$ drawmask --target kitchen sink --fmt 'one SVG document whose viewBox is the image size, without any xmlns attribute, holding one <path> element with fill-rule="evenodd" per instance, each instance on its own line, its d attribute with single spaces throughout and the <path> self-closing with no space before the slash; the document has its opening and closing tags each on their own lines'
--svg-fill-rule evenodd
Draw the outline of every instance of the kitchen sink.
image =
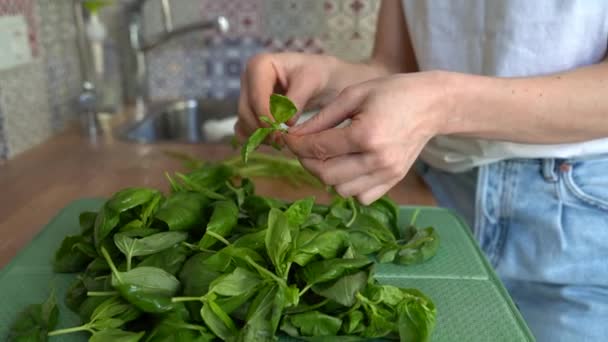
<svg viewBox="0 0 608 342">
<path fill-rule="evenodd" d="M 141 120 L 127 124 L 119 134 L 122 139 L 142 143 L 167 142 L 166 141 L 191 143 L 227 141 L 233 134 L 233 126 L 236 120 L 238 101 L 234 99 L 221 100 L 203 99 L 205 100 L 183 100 L 165 103 L 154 104 L 149 106 L 146 114 Z"/>
</svg>

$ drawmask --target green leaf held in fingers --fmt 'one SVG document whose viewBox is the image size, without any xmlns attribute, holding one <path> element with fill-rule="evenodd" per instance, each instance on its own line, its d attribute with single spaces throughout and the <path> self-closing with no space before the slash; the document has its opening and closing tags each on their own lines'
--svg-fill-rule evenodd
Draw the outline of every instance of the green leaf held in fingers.
<svg viewBox="0 0 608 342">
<path fill-rule="evenodd" d="M 264 127 L 262 128 L 258 128 L 247 140 L 243 146 L 241 150 L 241 156 L 244 163 L 248 163 L 249 156 L 252 152 L 256 150 L 271 133 L 275 131 L 275 129 L 270 127 Z"/>
<path fill-rule="evenodd" d="M 271 114 L 275 121 L 273 122 L 265 117 L 261 117 L 264 121 L 270 125 L 271 127 L 258 128 L 246 141 L 241 150 L 241 154 L 243 162 L 247 163 L 250 154 L 265 140 L 267 136 L 274 132 L 284 132 L 280 125 L 286 122 L 294 116 L 297 112 L 297 108 L 290 99 L 285 96 L 277 94 L 272 94 L 270 98 L 270 108 Z"/>
<path fill-rule="evenodd" d="M 270 111 L 277 123 L 285 123 L 293 117 L 297 112 L 297 108 L 293 102 L 287 97 L 279 94 L 272 94 L 270 97 Z"/>
</svg>

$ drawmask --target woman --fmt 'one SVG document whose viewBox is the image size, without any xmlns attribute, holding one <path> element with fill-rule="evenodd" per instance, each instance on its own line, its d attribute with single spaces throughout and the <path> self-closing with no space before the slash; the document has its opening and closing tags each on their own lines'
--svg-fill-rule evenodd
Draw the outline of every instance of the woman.
<svg viewBox="0 0 608 342">
<path fill-rule="evenodd" d="M 481 247 L 501 277 L 539 341 L 598 341 L 608 337 L 608 120 L 608 65 L 605 61 L 608 39 L 608 2 L 580 0 L 502 1 L 384 0 L 381 6 L 373 55 L 366 63 L 350 63 L 328 56 L 288 53 L 259 55 L 251 60 L 243 76 L 237 135 L 244 137 L 261 125 L 258 115 L 269 113 L 267 99 L 273 91 L 282 91 L 301 108 L 321 107 L 319 114 L 305 123 L 291 127 L 284 140 L 305 167 L 344 196 L 355 196 L 363 203 L 373 202 L 401 180 L 419 156 L 417 167 L 441 205 L 458 210 L 470 224 Z M 351 125 L 335 127 L 348 118 Z"/>
</svg>

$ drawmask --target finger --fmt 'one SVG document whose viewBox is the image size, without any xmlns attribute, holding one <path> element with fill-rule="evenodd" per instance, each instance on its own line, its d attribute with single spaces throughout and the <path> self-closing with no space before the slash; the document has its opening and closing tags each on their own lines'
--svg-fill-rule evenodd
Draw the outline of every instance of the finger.
<svg viewBox="0 0 608 342">
<path fill-rule="evenodd" d="M 360 144 L 355 137 L 356 133 L 351 126 L 348 127 L 330 129 L 320 132 L 301 136 L 290 134 L 285 134 L 283 138 L 290 150 L 300 158 L 314 158 L 320 160 L 326 160 L 335 157 L 352 153 L 357 153 L 361 151 Z"/>
<path fill-rule="evenodd" d="M 367 174 L 378 168 L 372 154 L 357 153 L 331 158 L 325 161 L 312 158 L 306 158 L 300 159 L 301 164 L 326 185 L 335 185 L 345 183 Z"/>
<path fill-rule="evenodd" d="M 346 197 L 356 196 L 364 193 L 382 184 L 386 183 L 390 181 L 394 178 L 394 173 L 387 169 L 383 169 L 359 177 L 355 179 L 348 182 L 336 185 L 335 189 L 341 196 Z"/>
<path fill-rule="evenodd" d="M 281 79 L 285 79 L 280 73 L 269 54 L 263 54 L 255 57 L 251 60 L 248 66 L 249 71 L 247 72 L 248 96 L 250 100 L 251 108 L 256 118 L 260 116 L 268 116 L 270 119 L 269 99 L 274 90 L 277 85 L 281 85 Z M 266 126 L 266 124 L 258 121 L 258 125 Z"/>
<path fill-rule="evenodd" d="M 249 85 L 247 80 L 246 71 L 241 77 L 241 91 L 239 96 L 238 111 L 238 119 L 237 124 L 239 128 L 241 133 L 246 136 L 252 133 L 255 129 L 259 127 L 259 123 L 252 109 L 251 104 L 249 100 Z M 235 129 L 237 127 L 235 124 Z M 235 131 L 237 134 L 239 133 Z"/>
<path fill-rule="evenodd" d="M 298 109 L 297 113 L 289 120 L 287 121 L 287 125 L 292 126 L 297 122 L 299 117 L 303 111 L 307 104 L 309 100 L 318 90 L 314 82 L 307 82 L 306 77 L 302 77 L 301 73 L 297 73 L 292 76 L 288 82 L 286 96 L 295 104 Z"/>
<path fill-rule="evenodd" d="M 244 130 L 242 126 L 242 122 L 241 121 L 237 121 L 234 126 L 235 135 L 239 143 L 243 143 L 247 138 L 248 135 Z"/>
<path fill-rule="evenodd" d="M 316 133 L 336 126 L 348 118 L 352 117 L 358 110 L 365 98 L 365 89 L 360 86 L 347 88 L 343 91 L 330 103 L 319 111 L 319 113 L 307 121 L 290 129 L 290 133 L 301 135 Z"/>
<path fill-rule="evenodd" d="M 383 196 L 399 182 L 399 179 L 394 179 L 394 180 L 381 184 L 357 196 L 357 200 L 364 205 L 369 205 Z"/>
</svg>

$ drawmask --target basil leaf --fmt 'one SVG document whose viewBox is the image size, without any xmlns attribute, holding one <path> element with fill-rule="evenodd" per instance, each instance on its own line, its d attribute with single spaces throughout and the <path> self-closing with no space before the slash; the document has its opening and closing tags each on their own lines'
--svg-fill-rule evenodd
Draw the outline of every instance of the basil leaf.
<svg viewBox="0 0 608 342">
<path fill-rule="evenodd" d="M 231 244 L 235 247 L 244 247 L 248 248 L 257 252 L 265 252 L 265 238 L 267 230 L 263 229 L 256 232 L 245 234 L 241 236 Z"/>
<path fill-rule="evenodd" d="M 184 264 L 179 276 L 184 288 L 184 295 L 189 296 L 201 296 L 207 293 L 210 284 L 224 272 L 230 265 L 230 260 L 221 260 L 224 262 L 220 265 L 214 264 L 208 261 L 210 255 L 206 253 L 198 253 L 189 258 Z"/>
<path fill-rule="evenodd" d="M 140 310 L 144 312 L 155 314 L 165 313 L 175 309 L 170 297 L 158 292 L 150 292 L 148 288 L 139 285 L 129 284 L 121 284 L 116 286 L 116 288 L 122 297 L 128 302 Z"/>
<path fill-rule="evenodd" d="M 94 226 L 94 239 L 96 248 L 99 250 L 103 241 L 112 231 L 118 224 L 120 220 L 119 213 L 111 209 L 106 203 L 101 209 L 96 218 Z"/>
<path fill-rule="evenodd" d="M 344 306 L 349 307 L 355 304 L 356 300 L 355 295 L 366 288 L 369 278 L 369 272 L 365 271 L 361 271 L 353 274 L 342 276 L 333 282 L 320 284 L 313 286 L 312 290 L 316 293 L 324 297 L 332 300 Z"/>
<path fill-rule="evenodd" d="M 247 270 L 243 268 L 237 267 L 233 271 L 218 278 L 210 284 L 209 292 L 210 292 L 223 296 L 238 296 L 248 292 L 257 287 L 263 280 L 255 273 Z"/>
<path fill-rule="evenodd" d="M 262 144 L 262 143 L 271 132 L 276 131 L 272 128 L 257 128 L 254 132 L 247 140 L 241 149 L 241 156 L 244 163 L 248 162 L 249 155 Z"/>
<path fill-rule="evenodd" d="M 92 212 L 84 211 L 86 212 L 82 212 L 79 216 L 79 224 L 81 229 L 81 233 L 83 234 L 87 234 L 92 231 L 94 226 L 97 215 L 97 213 L 96 212 Z"/>
<path fill-rule="evenodd" d="M 230 315 L 236 319 L 245 321 L 246 317 L 248 306 L 253 296 L 257 294 L 258 287 L 254 287 L 248 291 L 241 294 L 237 296 L 225 297 L 218 297 L 215 301 L 222 309 L 226 314 Z"/>
<path fill-rule="evenodd" d="M 179 245 L 164 250 L 155 254 L 150 255 L 143 259 L 138 265 L 138 267 L 146 266 L 160 268 L 173 275 L 176 275 L 181 269 L 190 253 L 190 250 L 184 246 Z"/>
<path fill-rule="evenodd" d="M 47 300 L 41 304 L 32 304 L 26 307 L 23 311 L 18 314 L 16 319 L 10 328 L 8 336 L 8 342 L 35 341 L 47 341 L 47 333 L 55 328 L 58 320 L 59 313 L 56 302 L 54 292 L 51 293 Z"/>
<path fill-rule="evenodd" d="M 209 297 L 205 302 L 201 310 L 201 316 L 206 324 L 212 332 L 225 341 L 237 333 L 237 329 L 233 320 L 214 302 L 213 297 Z"/>
<path fill-rule="evenodd" d="M 108 264 L 104 258 L 100 257 L 93 259 L 87 266 L 86 270 L 85 271 L 86 274 L 96 274 L 110 270 L 110 268 Z"/>
<path fill-rule="evenodd" d="M 401 302 L 397 308 L 398 316 L 398 324 L 399 334 L 402 341 L 419 341 L 423 342 L 430 341 L 432 331 L 435 325 L 436 315 L 434 308 L 434 305 L 432 308 L 425 305 L 419 301 L 414 300 Z"/>
<path fill-rule="evenodd" d="M 109 201 L 105 204 L 110 210 L 115 212 L 120 213 L 133 208 L 137 206 L 142 205 L 150 201 L 155 196 L 159 194 L 158 190 L 153 189 L 143 188 L 128 188 L 115 193 Z"/>
<path fill-rule="evenodd" d="M 82 321 L 86 322 L 90 321 L 93 311 L 107 299 L 107 297 L 87 297 L 82 303 L 78 309 L 78 314 Z"/>
<path fill-rule="evenodd" d="M 289 223 L 292 227 L 298 227 L 304 224 L 311 213 L 315 198 L 313 197 L 309 197 L 304 199 L 297 201 L 290 205 L 288 209 L 285 211 L 285 215 Z"/>
<path fill-rule="evenodd" d="M 169 312 L 161 322 L 157 324 L 147 338 L 145 342 L 212 342 L 216 337 L 208 331 L 208 329 L 203 326 L 185 322 L 183 318 Z"/>
<path fill-rule="evenodd" d="M 181 192 L 174 194 L 166 200 L 156 214 L 155 218 L 166 223 L 170 230 L 189 230 L 197 227 L 202 224 L 204 219 L 203 212 L 203 208 L 207 206 L 209 202 L 208 198 L 201 194 L 190 192 Z"/>
<path fill-rule="evenodd" d="M 131 233 L 134 234 L 138 234 L 136 235 L 128 235 L 131 236 L 147 236 L 145 235 L 138 235 L 142 232 L 146 232 L 150 230 L 156 230 L 154 229 L 148 228 L 144 228 L 144 224 L 141 220 L 137 219 L 135 219 L 121 226 L 118 230 L 120 232 L 125 232 L 123 233 L 132 232 L 139 232 L 137 233 Z"/>
<path fill-rule="evenodd" d="M 118 297 L 113 297 L 107 298 L 103 301 L 100 305 L 96 307 L 91 316 L 91 321 L 93 322 L 105 319 L 112 318 L 116 318 L 122 314 L 130 310 L 131 306 L 123 301 Z"/>
<path fill-rule="evenodd" d="M 274 338 L 285 303 L 285 297 L 283 292 L 278 285 L 274 284 L 261 288 L 249 307 L 246 319 L 246 323 L 241 332 L 241 337 L 243 341 L 270 341 Z"/>
<path fill-rule="evenodd" d="M 285 96 L 277 94 L 272 94 L 270 97 L 270 111 L 277 123 L 285 123 L 295 115 L 297 111 L 297 108 L 289 98 Z"/>
<path fill-rule="evenodd" d="M 132 238 L 123 233 L 114 234 L 114 241 L 119 250 L 127 257 L 127 269 L 130 269 L 131 261 L 132 257 L 137 256 L 144 256 L 160 252 L 174 246 L 174 245 L 187 239 L 188 234 L 184 232 L 162 232 L 138 239 Z"/>
<path fill-rule="evenodd" d="M 331 259 L 310 263 L 299 271 L 303 279 L 310 285 L 321 283 L 341 277 L 346 274 L 354 272 L 372 264 L 372 261 L 366 258 L 343 259 L 340 258 L 336 259 Z"/>
<path fill-rule="evenodd" d="M 342 324 L 342 319 L 328 315 L 318 311 L 310 311 L 308 312 L 287 316 L 284 320 L 288 321 L 290 325 L 296 329 L 300 333 L 296 336 L 335 336 L 338 332 Z"/>
<path fill-rule="evenodd" d="M 439 247 L 439 238 L 436 230 L 431 227 L 418 230 L 412 238 L 404 245 L 400 247 L 396 257 L 397 263 L 405 265 L 417 264 L 426 261 L 435 255 Z"/>
<path fill-rule="evenodd" d="M 348 313 L 342 327 L 344 333 L 349 335 L 354 334 L 359 334 L 365 329 L 364 322 L 365 317 L 362 311 L 358 310 L 353 310 Z"/>
<path fill-rule="evenodd" d="M 135 332 L 125 331 L 117 329 L 108 329 L 96 332 L 90 337 L 89 342 L 135 342 L 140 341 L 143 336 L 144 336 L 144 332 Z"/>
<path fill-rule="evenodd" d="M 188 176 L 184 175 L 180 173 L 176 173 L 176 176 L 179 177 L 183 184 L 183 189 L 201 194 L 210 199 L 215 200 L 222 200 L 226 199 L 226 197 L 206 187 L 201 185 L 194 181 Z"/>
<path fill-rule="evenodd" d="M 281 129 L 281 125 L 271 120 L 269 117 L 265 116 L 260 116 L 259 119 L 269 125 L 274 129 L 277 130 Z"/>
<path fill-rule="evenodd" d="M 268 227 L 265 238 L 265 242 L 267 253 L 275 268 L 277 274 L 281 277 L 286 278 L 287 274 L 286 275 L 287 266 L 285 262 L 286 257 L 292 246 L 292 239 L 289 224 L 287 218 L 283 212 L 278 209 L 272 208 L 269 213 L 268 222 Z"/>
<path fill-rule="evenodd" d="M 159 268 L 143 266 L 135 268 L 127 272 L 118 272 L 118 275 L 113 273 L 112 278 L 112 286 L 115 287 L 122 284 L 130 284 L 142 287 L 144 292 L 157 294 L 167 296 L 174 296 L 180 288 L 180 282 L 171 274 Z"/>
<path fill-rule="evenodd" d="M 67 307 L 73 311 L 77 313 L 78 309 L 87 297 L 87 292 L 89 291 L 81 278 L 76 278 L 72 283 L 68 289 L 65 298 L 65 302 Z"/>
<path fill-rule="evenodd" d="M 397 256 L 397 254 L 399 251 L 399 247 L 397 246 L 392 246 L 388 245 L 390 246 L 386 246 L 379 251 L 376 257 L 379 263 L 386 263 L 393 262 Z"/>
<path fill-rule="evenodd" d="M 394 319 L 392 312 L 387 310 L 376 307 L 375 310 L 369 310 L 368 315 L 369 324 L 365 330 L 363 331 L 361 335 L 370 338 L 378 338 L 383 337 L 398 329 L 397 325 Z M 415 339 L 410 341 L 416 341 Z"/>
<path fill-rule="evenodd" d="M 141 222 L 144 227 L 148 227 L 150 223 L 151 219 L 159 208 L 161 204 L 165 197 L 160 193 L 156 193 L 148 203 L 144 207 L 140 216 Z"/>
<path fill-rule="evenodd" d="M 315 232 L 316 234 L 306 242 L 301 241 L 302 245 L 297 247 L 293 254 L 292 258 L 294 262 L 301 266 L 305 266 L 317 256 L 319 256 L 325 259 L 333 259 L 345 251 L 349 244 L 349 235 L 346 231 L 334 229 L 319 232 Z M 311 230 L 301 230 L 297 240 L 299 240 L 303 233 Z"/>
<path fill-rule="evenodd" d="M 238 219 L 239 210 L 234 201 L 226 200 L 224 201 L 219 201 L 215 203 L 211 217 L 207 226 L 205 234 L 199 243 L 199 247 L 203 249 L 208 249 L 215 245 L 218 241 L 215 237 L 207 234 L 207 232 L 212 232 L 222 237 L 225 237 L 229 235 L 236 224 Z"/>
<path fill-rule="evenodd" d="M 218 164 L 214 165 L 209 165 L 203 168 L 198 169 L 186 174 L 187 178 L 193 183 L 197 185 L 198 187 L 207 189 L 211 191 L 214 191 L 220 188 L 227 181 L 233 176 L 233 170 L 228 166 L 224 164 Z"/>
<path fill-rule="evenodd" d="M 233 186 L 230 181 L 226 181 L 226 185 L 232 193 L 235 200 L 239 208 L 242 207 L 245 202 L 245 199 L 250 196 L 254 193 L 254 184 L 249 178 L 244 178 L 241 182 L 241 184 L 239 188 Z"/>
<path fill-rule="evenodd" d="M 82 236 L 69 236 L 65 237 L 59 249 L 56 251 L 53 262 L 53 271 L 60 273 L 71 273 L 83 271 L 86 267 L 93 259 L 93 258 L 83 252 L 79 248 L 75 248 L 76 245 L 85 242 Z"/>
</svg>

